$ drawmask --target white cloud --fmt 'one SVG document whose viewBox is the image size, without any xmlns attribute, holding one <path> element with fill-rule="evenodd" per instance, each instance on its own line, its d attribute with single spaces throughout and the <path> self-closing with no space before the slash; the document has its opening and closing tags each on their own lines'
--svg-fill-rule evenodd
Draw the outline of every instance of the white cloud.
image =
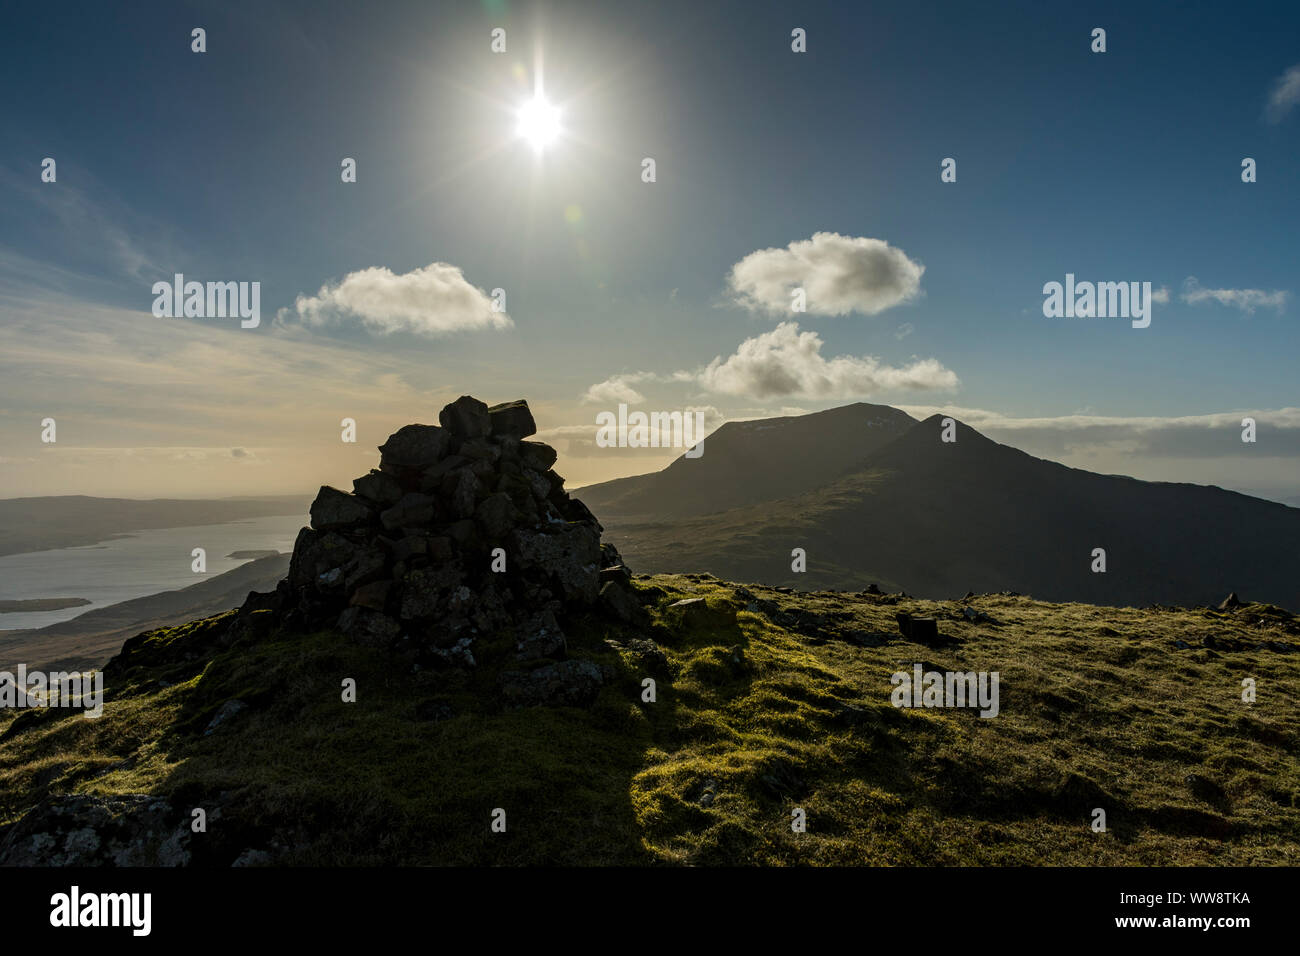
<svg viewBox="0 0 1300 956">
<path fill-rule="evenodd" d="M 1251 415 L 1261 425 L 1266 424 L 1281 429 L 1300 430 L 1300 408 L 1290 407 L 1268 410 L 1264 409 L 1233 411 L 1181 416 L 1108 416 L 1082 413 L 1064 416 L 1018 417 L 987 409 L 946 406 L 898 405 L 900 409 L 922 419 L 941 412 L 952 415 L 974 428 L 1027 429 L 1048 428 L 1071 431 L 1102 427 L 1120 427 L 1137 431 L 1147 431 L 1180 428 L 1239 428 L 1242 417 Z M 1234 446 L 1229 446 L 1229 451 L 1235 455 L 1241 451 Z"/>
<path fill-rule="evenodd" d="M 665 449 L 671 448 L 672 428 L 661 430 L 660 447 L 630 448 L 611 448 L 599 446 L 595 440 L 600 427 L 593 416 L 592 422 L 585 424 L 556 426 L 539 431 L 534 438 L 551 443 L 563 443 L 562 452 L 567 459 L 582 459 L 594 457 L 611 458 L 621 457 L 641 461 L 677 457 L 681 449 L 665 453 Z M 653 411 L 666 412 L 681 412 L 687 415 L 702 413 L 704 433 L 706 437 L 731 418 L 721 410 L 711 405 L 689 405 L 673 407 L 668 405 L 661 405 Z M 636 373 L 648 376 L 652 373 Z"/>
<path fill-rule="evenodd" d="M 338 324 L 350 316 L 358 317 L 367 329 L 383 334 L 403 331 L 434 337 L 457 332 L 510 328 L 514 324 L 505 312 L 494 312 L 489 295 L 468 282 L 458 267 L 446 263 L 436 262 L 403 274 L 396 274 L 386 267 L 372 267 L 348 274 L 339 283 L 323 285 L 316 296 L 297 296 L 293 311 L 308 325 Z M 281 318 L 290 311 L 282 309 Z"/>
<path fill-rule="evenodd" d="M 772 397 L 818 399 L 853 398 L 893 389 L 943 389 L 957 387 L 958 377 L 935 359 L 918 360 L 905 367 L 884 366 L 874 357 L 837 356 L 829 359 L 821 354 L 823 341 L 814 331 L 801 332 L 796 322 L 782 322 L 774 330 L 743 341 L 735 353 L 724 360 L 720 355 L 696 374 L 699 384 L 709 392 L 765 399 Z"/>
<path fill-rule="evenodd" d="M 912 334 L 914 330 L 913 324 L 905 322 L 896 329 L 894 336 L 897 340 L 901 340 Z"/>
<path fill-rule="evenodd" d="M 726 280 L 736 302 L 752 311 L 790 314 L 793 288 L 805 289 L 807 313 L 836 316 L 856 312 L 872 315 L 915 298 L 920 294 L 920 280 L 925 267 L 883 240 L 864 237 L 851 237 L 829 232 L 817 232 L 810 239 L 791 242 L 787 248 L 772 248 L 754 251 L 733 266 Z"/>
<path fill-rule="evenodd" d="M 599 383 L 594 384 L 588 388 L 582 399 L 583 403 L 591 403 L 607 405 L 623 403 L 629 404 L 638 404 L 645 400 L 644 395 L 636 390 L 630 383 L 646 377 L 644 373 L 634 373 L 625 375 L 615 375 Z"/>
<path fill-rule="evenodd" d="M 695 380 L 695 373 L 681 370 L 670 373 L 659 373 L 647 371 L 639 371 L 615 374 L 603 381 L 590 386 L 581 398 L 582 403 L 607 405 L 620 403 L 635 404 L 646 402 L 646 397 L 634 387 L 634 383 L 646 382 L 663 383 L 689 383 Z"/>
<path fill-rule="evenodd" d="M 1170 291 L 1167 286 L 1162 286 L 1157 289 L 1153 290 L 1151 294 L 1152 301 L 1158 304 L 1167 304 L 1170 299 Z"/>
<path fill-rule="evenodd" d="M 728 420 L 728 416 L 719 409 L 711 405 L 689 405 L 683 410 L 689 413 L 704 412 L 704 426 L 707 432 L 711 432 Z"/>
<path fill-rule="evenodd" d="M 1275 82 L 1266 107 L 1266 116 L 1271 123 L 1279 123 L 1300 100 L 1300 63 L 1287 69 Z"/>
<path fill-rule="evenodd" d="M 1300 459 L 1300 408 L 1249 409 L 1170 417 L 1078 414 L 1056 417 L 1015 417 L 986 409 L 903 405 L 902 409 L 920 420 L 938 412 L 958 418 L 992 438 L 1038 457 L 1099 473 L 1126 475 L 1146 480 L 1210 484 L 1297 505 L 1296 467 Z M 1258 444 L 1241 442 L 1242 419 L 1252 417 L 1258 426 Z"/>
<path fill-rule="evenodd" d="M 1273 308 L 1281 313 L 1289 296 L 1286 290 L 1276 290 L 1269 292 L 1257 289 L 1209 289 L 1201 287 L 1196 277 L 1188 277 L 1184 283 L 1181 299 L 1190 304 L 1199 304 L 1209 301 L 1214 301 L 1252 314 L 1257 307 Z"/>
</svg>

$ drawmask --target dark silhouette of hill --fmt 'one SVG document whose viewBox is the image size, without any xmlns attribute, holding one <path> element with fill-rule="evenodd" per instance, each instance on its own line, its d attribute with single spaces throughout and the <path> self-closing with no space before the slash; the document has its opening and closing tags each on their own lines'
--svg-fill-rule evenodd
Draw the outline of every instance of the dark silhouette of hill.
<svg viewBox="0 0 1300 956">
<path fill-rule="evenodd" d="M 1012 590 L 1046 600 L 1121 605 L 1217 603 L 1229 591 L 1292 608 L 1300 607 L 1300 510 L 1211 486 L 1147 481 L 1084 471 L 1032 457 L 957 422 L 955 443 L 941 442 L 942 417 L 936 414 L 867 456 L 858 470 L 811 491 L 710 515 L 676 520 L 668 509 L 652 518 L 626 519 L 600 512 L 608 536 L 635 567 L 649 571 L 707 571 L 725 578 L 855 590 L 874 583 L 929 597 Z M 791 572 L 791 550 L 807 550 L 807 573 Z M 1106 572 L 1092 572 L 1094 548 L 1105 548 Z"/>
<path fill-rule="evenodd" d="M 581 488 L 581 498 L 599 518 L 642 516 L 661 518 L 707 514 L 815 490 L 852 471 L 867 455 L 904 433 L 916 423 L 910 415 L 889 406 L 857 403 L 801 416 L 724 423 L 704 441 L 704 452 L 697 460 L 680 457 L 660 472 L 599 483 Z"/>
</svg>

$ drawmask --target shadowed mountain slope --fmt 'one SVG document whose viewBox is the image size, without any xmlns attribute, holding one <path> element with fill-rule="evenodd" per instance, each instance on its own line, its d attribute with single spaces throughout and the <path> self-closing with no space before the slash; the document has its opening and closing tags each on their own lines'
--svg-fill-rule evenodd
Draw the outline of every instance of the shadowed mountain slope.
<svg viewBox="0 0 1300 956">
<path fill-rule="evenodd" d="M 700 570 L 735 579 L 853 589 L 875 582 L 934 597 L 1012 589 L 1044 599 L 1120 605 L 1211 603 L 1232 590 L 1255 599 L 1300 608 L 1300 510 L 1210 486 L 1155 482 L 1096 474 L 1045 461 L 997 443 L 958 422 L 955 442 L 941 442 L 942 416 L 933 416 L 867 457 L 861 469 L 808 493 L 681 521 L 669 511 L 638 521 L 603 517 L 608 536 L 636 567 L 649 571 Z M 791 572 L 791 550 L 807 550 L 807 573 Z M 1095 548 L 1105 549 L 1106 573 L 1092 572 Z"/>
<path fill-rule="evenodd" d="M 599 518 L 641 516 L 660 518 L 706 514 L 815 490 L 855 469 L 867 455 L 909 430 L 916 421 L 904 412 L 888 406 L 858 403 L 802 416 L 725 423 L 705 440 L 703 453 L 697 460 L 680 457 L 660 472 L 594 484 L 581 488 L 581 497 Z"/>
</svg>

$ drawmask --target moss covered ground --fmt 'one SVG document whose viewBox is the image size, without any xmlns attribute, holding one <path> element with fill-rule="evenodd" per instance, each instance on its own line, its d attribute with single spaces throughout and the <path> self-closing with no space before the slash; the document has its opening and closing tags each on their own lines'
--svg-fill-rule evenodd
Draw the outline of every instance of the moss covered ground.
<svg viewBox="0 0 1300 956">
<path fill-rule="evenodd" d="M 160 794 L 183 806 L 221 805 L 224 824 L 283 846 L 288 864 L 1041 865 L 1296 865 L 1300 852 L 1300 621 L 1278 608 L 1253 604 L 1234 611 L 1049 604 L 1010 594 L 943 602 L 879 595 L 741 588 L 704 575 L 655 575 L 634 582 L 651 607 L 651 624 L 631 628 L 596 616 L 567 623 L 571 656 L 592 658 L 611 675 L 592 708 L 503 708 L 493 688 L 510 648 L 481 640 L 476 671 L 405 672 L 385 656 L 332 633 L 250 635 L 225 649 L 216 640 L 225 616 L 154 631 L 134 640 L 107 671 L 104 715 L 93 721 L 67 710 L 0 711 L 0 826 L 10 825 L 45 797 L 62 794 Z M 917 663 L 927 670 L 996 671 L 1000 676 L 1000 713 L 989 720 L 968 709 L 908 709 L 892 706 L 890 676 Z M 936 618 L 944 642 L 934 647 L 903 641 L 894 619 L 899 611 Z M 219 708 L 233 698 L 249 705 L 214 733 L 203 733 Z M 682 598 L 705 598 L 708 611 L 685 620 L 668 606 Z M 658 643 L 666 661 L 630 642 L 647 636 Z M 506 832 L 489 827 L 496 807 L 506 810 Z M 356 681 L 356 702 L 343 702 L 343 680 Z M 1106 810 L 1106 832 L 1091 827 L 1095 808 Z M 645 678 L 656 680 L 654 703 L 643 700 Z M 791 829 L 796 807 L 806 816 L 805 832 Z M 1246 678 L 1254 681 L 1255 701 L 1241 699 Z M 968 620 L 964 604 L 992 620 Z"/>
</svg>

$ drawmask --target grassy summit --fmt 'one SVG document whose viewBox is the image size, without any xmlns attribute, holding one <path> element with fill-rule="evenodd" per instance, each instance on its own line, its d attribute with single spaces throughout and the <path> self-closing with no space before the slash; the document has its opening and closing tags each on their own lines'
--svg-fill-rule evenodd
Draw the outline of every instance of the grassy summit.
<svg viewBox="0 0 1300 956">
<path fill-rule="evenodd" d="M 634 587 L 651 598 L 651 624 L 635 629 L 592 615 L 568 622 L 569 655 L 605 666 L 608 678 L 592 708 L 544 707 L 507 710 L 490 690 L 511 649 L 480 638 L 476 669 L 405 672 L 385 653 L 355 645 L 337 633 L 245 635 L 223 648 L 224 615 L 140 635 L 107 669 L 104 717 L 90 721 L 73 711 L 0 711 L 0 848 L 22 816 L 49 796 L 159 794 L 185 823 L 196 806 L 208 809 L 208 832 L 188 838 L 193 863 L 226 865 L 250 849 L 264 862 L 295 864 L 1006 864 L 1295 865 L 1300 857 L 1300 657 L 1294 651 L 1300 620 L 1270 605 L 1248 605 L 1236 611 L 1108 608 L 988 594 L 966 602 L 998 623 L 968 621 L 959 602 L 918 601 L 898 596 L 738 588 L 705 575 L 637 577 Z M 983 720 L 973 711 L 892 707 L 890 676 L 919 662 L 927 669 L 1000 672 L 1000 715 Z M 894 620 L 898 611 L 936 617 L 949 645 L 933 648 L 903 641 Z M 684 621 L 670 603 L 705 597 L 708 611 Z M 214 716 L 233 698 L 248 706 L 205 735 Z M 657 703 L 642 703 L 643 678 L 657 678 Z M 506 833 L 489 830 L 493 808 L 506 810 Z M 806 810 L 807 832 L 791 832 L 791 810 Z M 1089 827 L 1095 807 L 1106 810 L 1108 833 Z M 357 702 L 341 702 L 343 679 L 356 680 Z M 1243 704 L 1241 683 L 1253 677 L 1259 699 Z"/>
</svg>

